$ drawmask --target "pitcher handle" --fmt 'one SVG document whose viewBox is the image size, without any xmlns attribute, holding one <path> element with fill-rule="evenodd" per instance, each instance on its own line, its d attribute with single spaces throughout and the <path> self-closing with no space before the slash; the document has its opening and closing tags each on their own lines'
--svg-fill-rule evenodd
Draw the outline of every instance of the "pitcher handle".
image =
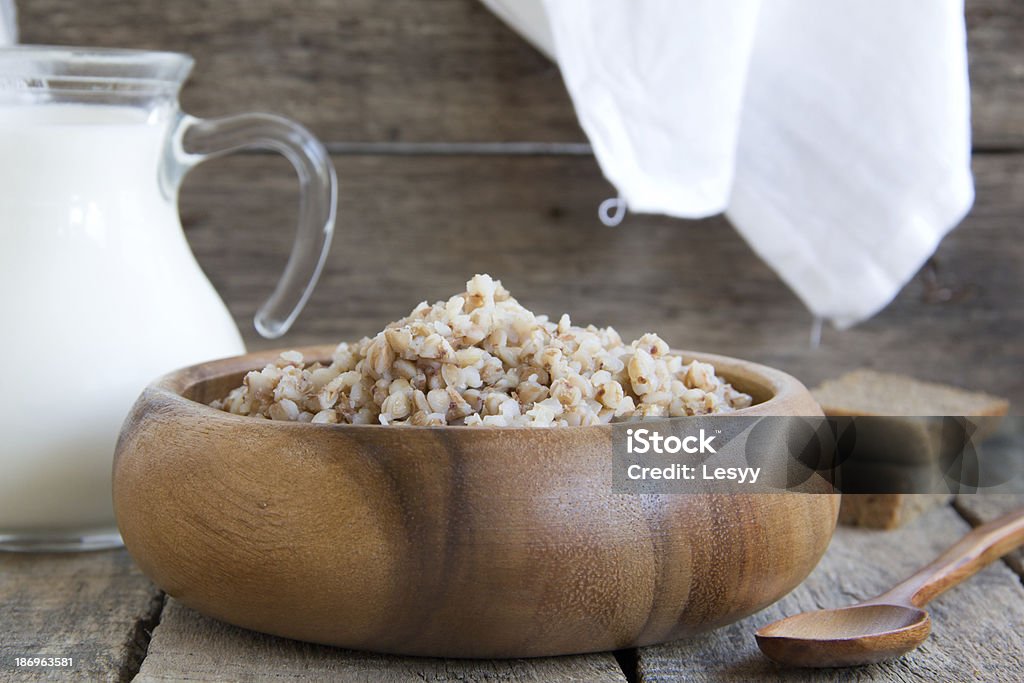
<svg viewBox="0 0 1024 683">
<path fill-rule="evenodd" d="M 282 117 L 261 113 L 247 113 L 215 119 L 203 119 L 182 115 L 172 136 L 174 167 L 166 178 L 174 188 L 186 172 L 200 162 L 245 149 L 262 148 L 279 152 L 291 162 L 297 173 L 300 185 L 298 224 L 295 242 L 283 273 L 271 295 L 254 315 L 254 326 L 264 338 L 278 338 L 288 330 L 308 300 L 324 265 L 332 237 L 336 213 L 337 183 L 334 167 L 324 146 L 303 126 Z"/>
</svg>

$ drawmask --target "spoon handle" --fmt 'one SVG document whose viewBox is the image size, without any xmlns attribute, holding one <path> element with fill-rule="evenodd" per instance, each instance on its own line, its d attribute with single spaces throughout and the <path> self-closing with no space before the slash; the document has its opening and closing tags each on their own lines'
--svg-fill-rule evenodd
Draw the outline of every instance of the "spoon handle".
<svg viewBox="0 0 1024 683">
<path fill-rule="evenodd" d="M 981 569 L 1024 543 L 1024 508 L 1019 508 L 997 519 L 975 528 L 931 563 L 889 591 L 867 602 L 870 603 L 905 604 L 922 607 L 936 597 L 974 574 Z"/>
</svg>

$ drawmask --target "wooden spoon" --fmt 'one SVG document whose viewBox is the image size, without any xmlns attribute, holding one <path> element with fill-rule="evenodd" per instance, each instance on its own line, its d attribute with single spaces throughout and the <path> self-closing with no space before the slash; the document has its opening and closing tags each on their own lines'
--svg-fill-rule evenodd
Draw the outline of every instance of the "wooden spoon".
<svg viewBox="0 0 1024 683">
<path fill-rule="evenodd" d="M 835 667 L 863 665 L 898 657 L 918 647 L 929 635 L 931 623 L 928 613 L 921 608 L 938 595 L 968 578 L 990 563 L 1024 543 L 1024 507 L 973 530 L 934 561 L 886 593 L 851 607 L 798 614 L 767 625 L 757 631 L 756 640 L 763 653 L 775 661 L 785 665 L 804 667 Z"/>
</svg>

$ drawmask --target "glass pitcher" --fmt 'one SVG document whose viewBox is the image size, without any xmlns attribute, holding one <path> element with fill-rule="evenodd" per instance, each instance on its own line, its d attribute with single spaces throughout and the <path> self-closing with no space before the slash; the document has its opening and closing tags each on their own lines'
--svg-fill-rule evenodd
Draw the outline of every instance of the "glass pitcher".
<svg viewBox="0 0 1024 683">
<path fill-rule="evenodd" d="M 142 388 L 155 377 L 181 366 L 245 352 L 242 339 L 228 311 L 197 264 L 183 234 L 177 210 L 178 189 L 183 176 L 201 161 L 248 147 L 272 148 L 287 157 L 297 169 L 301 190 L 297 237 L 282 278 L 255 318 L 256 329 L 267 338 L 285 333 L 311 293 L 325 258 L 333 229 L 336 192 L 335 171 L 323 146 L 301 126 L 280 117 L 257 113 L 203 121 L 181 113 L 176 96 L 194 61 L 185 54 L 18 45 L 0 49 L 0 453 L 0 549 L 58 550 L 87 549 L 119 545 L 111 501 L 112 456 L 120 425 Z"/>
</svg>

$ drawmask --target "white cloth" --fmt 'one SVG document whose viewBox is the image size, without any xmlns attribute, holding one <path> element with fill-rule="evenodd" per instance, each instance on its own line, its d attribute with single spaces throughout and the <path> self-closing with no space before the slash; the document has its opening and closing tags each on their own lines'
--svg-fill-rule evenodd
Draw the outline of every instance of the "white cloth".
<svg viewBox="0 0 1024 683">
<path fill-rule="evenodd" d="M 0 0 L 0 45 L 8 45 L 17 42 L 17 31 L 16 14 L 14 0 Z"/>
<path fill-rule="evenodd" d="M 872 316 L 891 300 L 934 251 L 941 238 L 960 221 L 973 203 L 966 45 L 962 0 L 621 0 L 531 0 L 544 6 L 550 37 L 524 21 L 515 26 L 555 55 L 579 117 L 603 171 L 632 210 L 692 218 L 725 212 L 740 233 L 813 312 L 843 328 Z M 489 5 L 514 3 L 522 17 L 530 0 L 485 0 Z"/>
</svg>

